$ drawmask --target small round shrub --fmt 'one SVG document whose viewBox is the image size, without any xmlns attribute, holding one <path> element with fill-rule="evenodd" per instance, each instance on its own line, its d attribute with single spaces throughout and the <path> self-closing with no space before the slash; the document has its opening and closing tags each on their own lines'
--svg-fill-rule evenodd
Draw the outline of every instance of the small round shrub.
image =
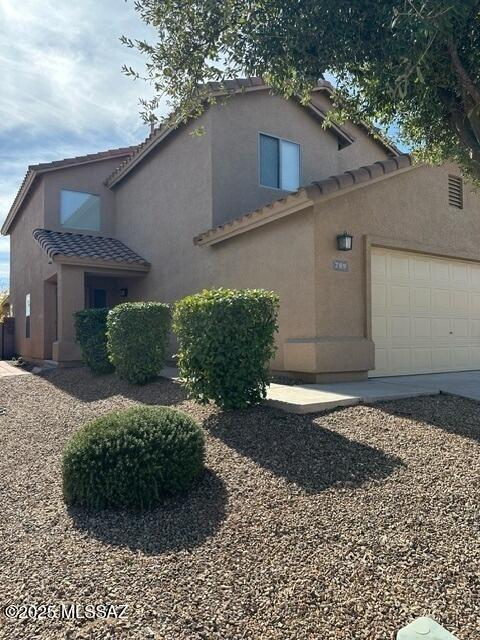
<svg viewBox="0 0 480 640">
<path fill-rule="evenodd" d="M 269 378 L 269 362 L 275 353 L 275 333 L 277 329 L 278 296 L 272 292 L 261 290 L 233 290 L 221 288 L 198 293 L 180 300 L 175 306 L 173 317 L 173 327 L 179 342 L 179 354 L 178 361 L 180 374 L 191 396 L 202 404 L 211 400 L 221 407 L 227 409 L 242 408 L 258 402 L 265 397 Z"/>
<path fill-rule="evenodd" d="M 68 505 L 96 509 L 114 508 L 143 509 L 152 508 L 166 497 L 185 492 L 200 475 L 204 467 L 204 439 L 202 430 L 195 420 L 185 413 L 166 407 L 135 407 L 127 410 L 109 413 L 86 424 L 71 438 L 64 451 L 62 463 L 64 499 Z"/>
<path fill-rule="evenodd" d="M 110 311 L 107 320 L 107 346 L 110 360 L 120 378 L 135 384 L 144 384 L 156 378 L 164 366 L 170 325 L 170 310 L 168 304 L 153 302 L 122 303 Z"/>
<path fill-rule="evenodd" d="M 114 368 L 109 359 L 107 350 L 106 325 L 109 310 L 103 308 L 99 309 L 87 309 L 74 313 L 74 319 L 76 336 L 76 340 L 80 346 L 84 363 L 95 373 L 104 374 L 112 372 Z"/>
</svg>

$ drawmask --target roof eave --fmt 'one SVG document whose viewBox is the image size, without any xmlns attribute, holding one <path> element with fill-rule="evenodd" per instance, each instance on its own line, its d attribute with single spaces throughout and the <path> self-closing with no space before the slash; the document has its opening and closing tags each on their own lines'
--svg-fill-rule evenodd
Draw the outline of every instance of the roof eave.
<svg viewBox="0 0 480 640">
<path fill-rule="evenodd" d="M 15 217 L 32 185 L 39 172 L 30 168 L 28 176 L 22 185 L 21 189 L 10 210 L 1 228 L 1 235 L 8 235 L 10 229 Z"/>
<path fill-rule="evenodd" d="M 104 269 L 123 271 L 130 271 L 146 273 L 150 270 L 150 264 L 128 263 L 126 262 L 88 258 L 84 258 L 73 256 L 65 256 L 61 254 L 55 254 L 49 256 L 52 261 L 57 264 L 62 264 L 74 266 L 90 267 L 94 267 L 97 269 Z"/>
<path fill-rule="evenodd" d="M 323 204 L 336 198 L 375 184 L 391 177 L 400 175 L 418 168 L 423 165 L 410 165 L 383 174 L 377 177 L 341 188 L 330 193 L 323 193 L 320 187 L 315 182 L 301 189 L 297 192 L 254 211 L 224 224 L 219 227 L 209 230 L 198 235 L 192 240 L 196 246 L 210 246 L 220 243 L 233 237 L 305 209 L 315 204 Z M 294 198 L 300 198 L 297 202 L 293 203 Z"/>
<path fill-rule="evenodd" d="M 245 215 L 241 220 L 233 220 L 214 230 L 205 232 L 195 237 L 193 241 L 195 245 L 202 246 L 210 246 L 269 223 L 302 210 L 313 205 L 314 201 L 308 197 L 307 189 L 300 189 L 299 191 L 280 200 L 275 201 L 272 203 Z"/>
<path fill-rule="evenodd" d="M 111 188 L 117 184 L 121 180 L 134 168 L 161 142 L 171 133 L 175 130 L 178 125 L 168 127 L 161 133 L 157 136 L 152 138 L 145 143 L 143 149 L 136 154 L 124 169 L 119 171 L 116 175 L 111 176 L 104 181 L 104 183 L 107 187 Z"/>
</svg>

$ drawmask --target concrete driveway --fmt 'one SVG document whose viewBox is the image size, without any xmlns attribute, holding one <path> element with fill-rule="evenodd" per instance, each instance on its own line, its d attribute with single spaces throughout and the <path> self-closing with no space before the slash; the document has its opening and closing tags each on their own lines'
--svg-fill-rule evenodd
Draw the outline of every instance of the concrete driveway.
<svg viewBox="0 0 480 640">
<path fill-rule="evenodd" d="M 417 396 L 436 395 L 440 393 L 455 395 L 480 401 L 480 371 L 465 372 L 374 378 L 360 382 L 353 382 L 322 384 L 310 384 L 290 386 L 271 384 L 268 390 L 266 404 L 293 413 L 311 413 L 342 406 L 349 406 L 363 402 L 377 402 L 387 400 L 393 400 Z"/>
<path fill-rule="evenodd" d="M 373 378 L 364 381 L 323 384 L 285 385 L 273 383 L 268 386 L 265 404 L 291 413 L 304 414 L 319 412 L 341 406 L 350 406 L 364 402 L 368 403 L 420 396 L 436 395 L 442 393 L 464 397 L 480 401 L 480 371 L 468 371 L 466 372 Z M 178 369 L 168 366 L 160 373 L 163 377 L 178 381 Z"/>
<path fill-rule="evenodd" d="M 459 396 L 475 400 L 480 401 L 480 371 L 468 371 L 464 372 L 444 373 L 395 377 L 376 378 L 375 380 L 390 384 L 411 386 L 416 385 L 420 388 L 424 389 L 437 390 L 441 393 Z"/>
</svg>

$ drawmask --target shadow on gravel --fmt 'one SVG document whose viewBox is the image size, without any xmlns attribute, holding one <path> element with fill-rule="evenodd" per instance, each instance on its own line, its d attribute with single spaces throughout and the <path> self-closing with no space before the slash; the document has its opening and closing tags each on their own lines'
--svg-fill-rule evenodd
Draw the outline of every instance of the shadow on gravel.
<svg viewBox="0 0 480 640">
<path fill-rule="evenodd" d="M 169 500 L 162 506 L 147 512 L 105 511 L 96 513 L 77 508 L 70 508 L 69 513 L 76 528 L 110 545 L 129 548 L 134 551 L 140 551 L 148 555 L 157 555 L 167 552 L 193 548 L 200 545 L 217 531 L 225 517 L 225 511 L 227 500 L 227 492 L 224 482 L 213 472 L 208 469 L 198 484 L 184 497 Z"/>
<path fill-rule="evenodd" d="M 399 458 L 385 454 L 382 451 L 346 438 L 338 433 L 321 427 L 310 416 L 288 415 L 265 409 L 258 408 L 240 412 L 215 414 L 204 421 L 203 425 L 214 437 L 218 437 L 227 445 L 275 474 L 299 486 L 309 493 L 317 493 L 334 486 L 356 487 L 368 481 L 387 477 L 403 463 Z"/>
<path fill-rule="evenodd" d="M 441 394 L 437 396 L 411 398 L 405 399 L 400 402 L 383 402 L 376 405 L 381 410 L 392 415 L 406 418 L 416 422 L 421 422 L 449 433 L 480 442 L 480 402 L 455 396 Z"/>
<path fill-rule="evenodd" d="M 133 385 L 119 379 L 115 374 L 101 375 L 95 375 L 83 367 L 68 369 L 62 369 L 46 372 L 42 376 L 47 382 L 62 391 L 84 402 L 93 402 L 109 398 L 118 395 L 146 404 L 154 404 L 171 405 L 179 403 L 187 397 L 180 384 L 161 378 L 145 385 Z"/>
</svg>

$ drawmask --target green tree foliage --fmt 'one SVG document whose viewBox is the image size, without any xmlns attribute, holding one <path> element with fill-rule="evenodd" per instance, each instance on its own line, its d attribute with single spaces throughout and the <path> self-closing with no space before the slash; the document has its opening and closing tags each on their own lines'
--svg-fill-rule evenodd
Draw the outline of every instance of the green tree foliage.
<svg viewBox="0 0 480 640">
<path fill-rule="evenodd" d="M 122 303 L 109 312 L 107 320 L 107 347 L 110 359 L 119 377 L 135 384 L 144 384 L 156 378 L 164 366 L 170 325 L 170 310 L 168 304 L 153 302 Z"/>
<path fill-rule="evenodd" d="M 185 298 L 176 303 L 173 316 L 173 327 L 180 344 L 178 363 L 181 376 L 191 396 L 202 404 L 211 400 L 221 407 L 228 409 L 242 408 L 260 401 L 265 397 L 269 376 L 268 365 L 275 352 L 274 339 L 277 328 L 278 295 L 262 290 L 230 290 L 221 288 L 202 292 Z"/>
<path fill-rule="evenodd" d="M 93 509 L 118 508 L 146 509 L 156 506 L 163 498 L 186 491 L 200 475 L 204 467 L 204 439 L 202 430 L 193 418 L 180 411 L 165 407 L 150 407 L 142 406 L 122 411 L 109 413 L 86 424 L 71 438 L 64 451 L 62 463 L 64 497 L 67 504 Z"/>
<path fill-rule="evenodd" d="M 139 48 L 147 57 L 147 75 L 156 89 L 156 99 L 144 104 L 146 113 L 151 115 L 164 93 L 171 97 L 176 119 L 183 120 L 200 113 L 209 97 L 204 82 L 222 80 L 237 75 L 262 75 L 274 90 L 287 97 L 296 96 L 305 100 L 314 83 L 327 71 L 337 78 L 336 119 L 342 116 L 379 124 L 386 130 L 393 122 L 398 125 L 402 139 L 413 147 L 421 159 L 436 162 L 452 160 L 460 163 L 471 176 L 480 180 L 480 3 L 476 0 L 268 0 L 136 0 L 135 5 L 142 19 L 157 30 L 157 40 L 153 43 L 123 39 L 127 45 Z M 138 75 L 133 69 L 125 68 L 128 74 Z"/>
</svg>

